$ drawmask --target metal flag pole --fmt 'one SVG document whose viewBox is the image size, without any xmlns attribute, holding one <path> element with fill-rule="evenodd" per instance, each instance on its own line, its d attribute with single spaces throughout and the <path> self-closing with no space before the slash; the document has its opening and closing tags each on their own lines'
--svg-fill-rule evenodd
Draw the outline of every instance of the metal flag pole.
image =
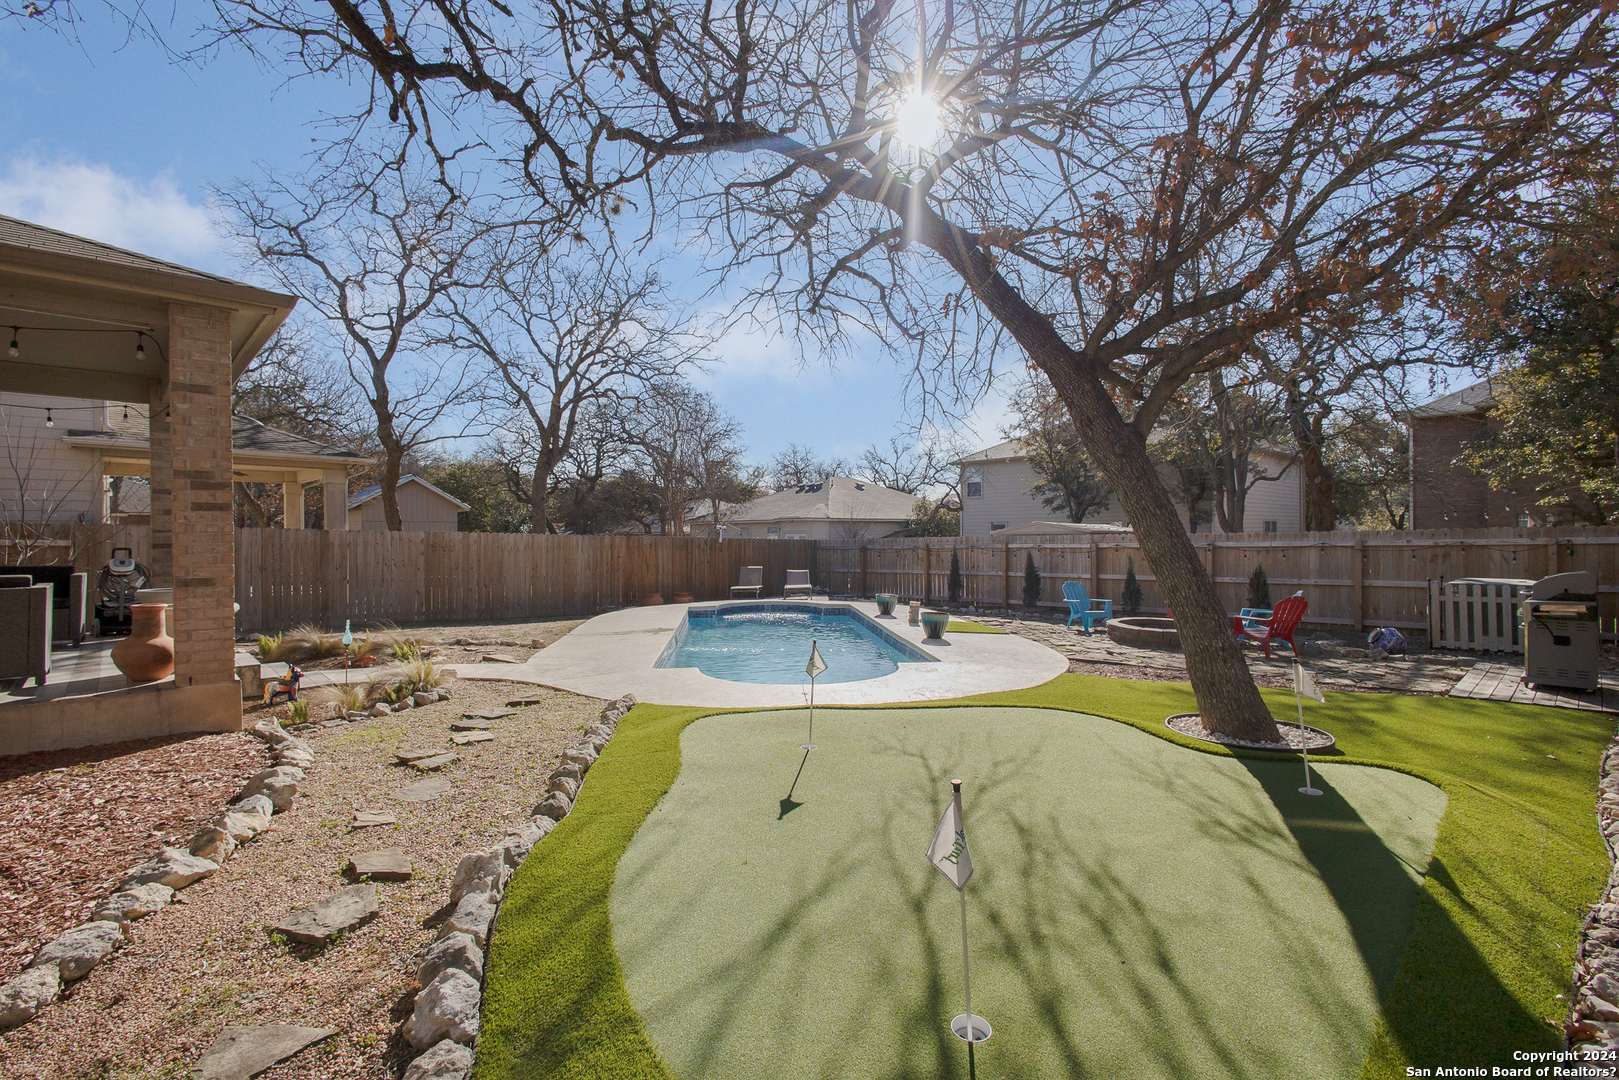
<svg viewBox="0 0 1619 1080">
<path fill-rule="evenodd" d="M 1298 789 L 1300 793 L 1310 796 L 1319 796 L 1323 794 L 1322 790 L 1315 788 L 1311 781 L 1307 740 L 1300 742 L 1303 757 L 1305 774 L 1305 785 Z M 1295 692 L 1299 718 L 1298 725 L 1302 736 L 1305 729 L 1302 708 L 1302 687 L 1303 681 L 1300 675 L 1302 667 L 1296 657 L 1294 661 L 1295 673 Z"/>
<path fill-rule="evenodd" d="M 970 984 L 970 953 L 967 934 L 965 886 L 972 873 L 972 863 L 966 840 L 959 779 L 953 779 L 951 801 L 929 847 L 928 858 L 958 889 L 962 937 L 965 1013 L 954 1018 L 950 1025 L 953 1034 L 968 1043 L 969 1080 L 976 1080 L 975 1043 L 988 1040 L 993 1032 L 987 1020 L 973 1013 Z"/>
<path fill-rule="evenodd" d="M 815 678 L 827 669 L 827 665 L 819 653 L 817 640 L 812 638 L 812 652 L 805 669 L 811 680 L 809 719 L 809 734 L 808 741 L 800 747 L 807 752 L 816 748 L 813 742 L 813 733 Z"/>
</svg>

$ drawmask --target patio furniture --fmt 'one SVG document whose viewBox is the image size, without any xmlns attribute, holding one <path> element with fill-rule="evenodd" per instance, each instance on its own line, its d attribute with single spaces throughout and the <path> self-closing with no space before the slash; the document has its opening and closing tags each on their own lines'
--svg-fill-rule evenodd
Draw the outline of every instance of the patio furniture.
<svg viewBox="0 0 1619 1080">
<path fill-rule="evenodd" d="M 787 569 L 786 574 L 786 583 L 783 590 L 783 597 L 788 598 L 797 595 L 813 598 L 813 588 L 810 582 L 810 573 L 808 569 L 799 570 Z"/>
<path fill-rule="evenodd" d="M 1088 590 L 1082 583 L 1067 580 L 1062 587 L 1063 598 L 1067 602 L 1070 612 L 1066 626 L 1071 627 L 1076 618 L 1082 622 L 1082 628 L 1086 635 L 1090 633 L 1094 624 L 1101 623 L 1105 626 L 1107 622 L 1113 618 L 1112 601 L 1107 599 L 1092 600 L 1088 596 Z"/>
<path fill-rule="evenodd" d="M 745 566 L 740 568 L 738 584 L 730 588 L 731 597 L 735 598 L 739 594 L 750 595 L 757 600 L 762 590 L 763 566 Z"/>
<path fill-rule="evenodd" d="M 45 685 L 50 668 L 53 607 L 53 586 L 48 583 L 34 584 L 30 575 L 0 575 L 0 684 L 14 681 L 18 684 L 31 676 L 40 687 Z"/>
<path fill-rule="evenodd" d="M 35 584 L 49 584 L 53 586 L 53 616 L 52 621 L 53 641 L 70 641 L 75 648 L 82 643 L 87 616 L 86 597 L 89 576 L 85 573 L 76 573 L 73 565 L 21 565 L 17 566 L 0 566 L 0 575 L 27 574 Z"/>
<path fill-rule="evenodd" d="M 1242 608 L 1238 616 L 1234 617 L 1233 629 L 1236 636 L 1241 637 L 1243 628 L 1259 628 L 1261 620 L 1268 619 L 1273 615 L 1275 609 L 1247 608 Z"/>
<path fill-rule="evenodd" d="M 1278 602 L 1271 617 L 1251 620 L 1252 626 L 1245 624 L 1239 615 L 1233 622 L 1239 639 L 1246 638 L 1263 645 L 1265 658 L 1269 659 L 1272 642 L 1285 641 L 1296 656 L 1298 652 L 1293 636 L 1309 605 L 1302 595 L 1295 595 Z"/>
</svg>

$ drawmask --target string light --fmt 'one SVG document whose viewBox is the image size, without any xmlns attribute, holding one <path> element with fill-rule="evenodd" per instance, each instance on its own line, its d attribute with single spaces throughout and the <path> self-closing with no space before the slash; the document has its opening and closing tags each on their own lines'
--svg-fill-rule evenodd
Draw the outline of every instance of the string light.
<svg viewBox="0 0 1619 1080">
<path fill-rule="evenodd" d="M 19 327 L 14 326 L 8 352 L 10 357 L 15 358 L 19 355 L 19 346 L 17 338 Z"/>
<path fill-rule="evenodd" d="M 144 362 L 146 358 L 143 341 L 141 335 L 137 332 L 137 347 L 135 353 L 135 359 L 139 362 Z"/>
<path fill-rule="evenodd" d="M 129 418 L 129 412 L 127 402 L 123 406 L 123 420 L 127 421 Z"/>
<path fill-rule="evenodd" d="M 51 408 L 46 408 L 46 427 L 50 428 L 54 427 L 54 421 L 52 415 Z"/>
</svg>

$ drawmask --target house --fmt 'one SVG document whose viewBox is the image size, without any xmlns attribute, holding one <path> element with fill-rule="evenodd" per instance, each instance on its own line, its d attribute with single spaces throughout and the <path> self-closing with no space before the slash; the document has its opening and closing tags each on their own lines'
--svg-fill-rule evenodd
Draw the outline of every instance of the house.
<svg viewBox="0 0 1619 1080">
<path fill-rule="evenodd" d="M 470 510 L 470 505 L 458 500 L 420 477 L 408 473 L 400 478 L 396 489 L 403 531 L 442 532 L 458 532 L 458 512 Z M 382 501 L 380 485 L 373 485 L 358 492 L 348 499 L 348 529 L 383 530 L 388 529 Z"/>
<path fill-rule="evenodd" d="M 961 530 L 962 536 L 987 536 L 1005 529 L 1049 520 L 1054 512 L 1033 491 L 1040 481 L 1020 442 L 1014 438 L 954 461 L 960 470 L 959 489 L 962 503 Z M 1292 468 L 1293 456 L 1281 450 L 1260 447 L 1251 458 L 1255 467 L 1279 479 L 1257 483 L 1246 493 L 1245 526 L 1253 531 L 1289 532 L 1302 530 L 1304 504 L 1301 469 Z M 1128 516 L 1113 496 L 1104 507 L 1085 516 L 1085 523 L 1108 524 L 1129 528 Z M 1177 501 L 1177 509 L 1183 523 L 1188 522 L 1187 507 Z M 1173 479 L 1165 475 L 1165 485 L 1172 493 L 1175 489 Z"/>
<path fill-rule="evenodd" d="M 721 520 L 726 536 L 748 538 L 811 539 L 852 542 L 879 538 L 907 527 L 918 497 L 865 480 L 848 477 L 831 477 L 819 482 L 799 485 L 740 504 L 722 504 Z M 715 536 L 715 525 L 711 509 L 692 516 L 689 521 L 691 536 Z"/>
<path fill-rule="evenodd" d="M 147 408 L 149 414 L 150 550 L 145 560 L 157 587 L 172 587 L 175 662 L 172 679 L 100 692 L 100 679 L 53 678 L 32 697 L 0 705 L 0 754 L 17 754 L 201 731 L 240 731 L 243 699 L 234 666 L 235 539 L 231 493 L 232 444 L 231 398 L 234 381 L 288 316 L 295 298 L 12 218 L 0 217 L 0 326 L 10 327 L 8 348 L 0 352 L 0 394 L 79 399 L 93 386 L 97 400 Z M 46 433 L 55 429 L 56 413 L 47 410 Z M 107 645 L 87 642 L 81 649 L 93 652 Z M 16 525 L 0 522 L 0 534 Z M 34 412 L 14 405 L 7 412 Z"/>
<path fill-rule="evenodd" d="M 150 510 L 150 444 L 147 406 L 101 400 L 0 393 L 0 513 L 11 520 L 41 523 L 130 521 L 143 523 Z M 325 504 L 346 505 L 348 467 L 370 464 L 369 458 L 270 427 L 247 416 L 231 415 L 231 476 L 236 481 L 282 484 L 287 528 L 304 528 L 303 508 L 309 488 Z M 345 529 L 347 513 L 326 516 L 326 528 Z"/>
<path fill-rule="evenodd" d="M 1516 490 L 1493 490 L 1486 479 L 1471 472 L 1457 460 L 1467 442 L 1490 427 L 1489 415 L 1495 404 L 1492 381 L 1485 379 L 1416 407 L 1405 415 L 1409 433 L 1411 486 L 1411 529 L 1521 527 L 1550 524 L 1545 510 L 1537 507 L 1533 486 L 1527 485 L 1521 498 Z"/>
</svg>

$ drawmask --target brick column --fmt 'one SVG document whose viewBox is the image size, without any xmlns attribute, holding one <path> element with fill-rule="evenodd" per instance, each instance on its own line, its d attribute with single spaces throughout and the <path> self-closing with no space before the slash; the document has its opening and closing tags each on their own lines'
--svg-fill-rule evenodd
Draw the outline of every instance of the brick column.
<svg viewBox="0 0 1619 1080">
<path fill-rule="evenodd" d="M 148 568 L 153 574 L 153 587 L 168 587 L 172 585 L 172 453 L 167 386 L 158 379 L 150 382 L 149 409 L 150 542 L 151 546 Z"/>
<path fill-rule="evenodd" d="M 173 576 L 175 615 L 176 683 L 181 686 L 233 682 L 234 596 L 234 546 L 232 490 L 230 311 L 211 307 L 175 304 L 169 307 L 169 394 L 173 521 Z M 156 444 L 154 439 L 153 473 L 157 470 Z"/>
</svg>

